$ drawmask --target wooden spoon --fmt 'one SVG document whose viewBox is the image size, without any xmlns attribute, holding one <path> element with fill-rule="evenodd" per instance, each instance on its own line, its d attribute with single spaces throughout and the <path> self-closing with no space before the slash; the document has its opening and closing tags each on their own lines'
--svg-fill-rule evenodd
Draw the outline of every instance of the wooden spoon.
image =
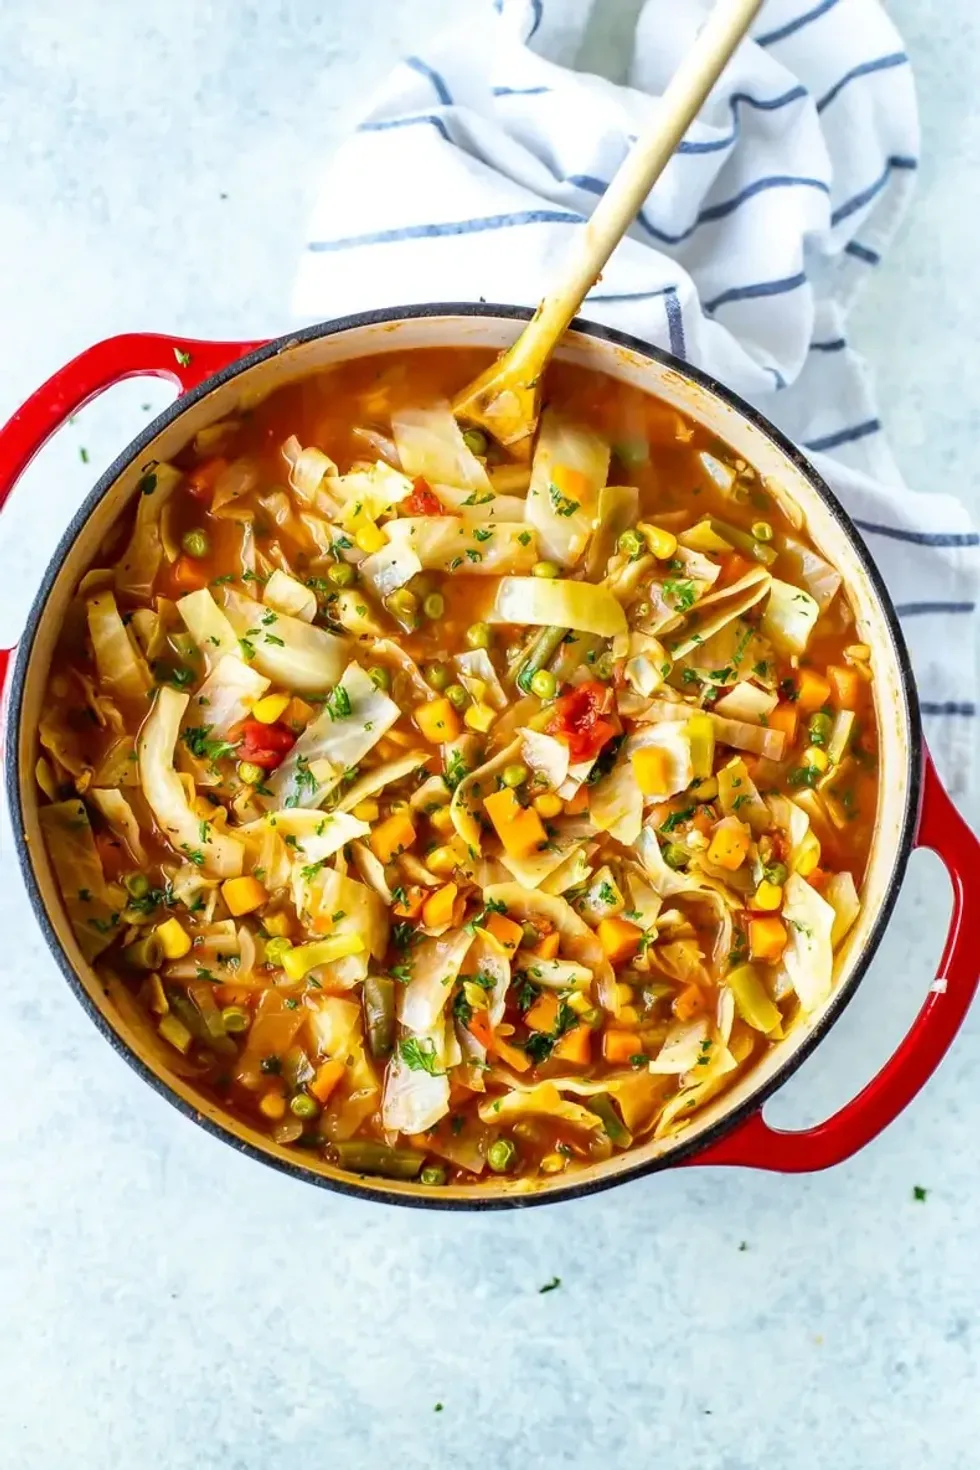
<svg viewBox="0 0 980 1470">
<path fill-rule="evenodd" d="M 517 455 L 528 454 L 540 411 L 540 381 L 556 345 L 654 185 L 758 11 L 763 0 L 719 0 L 659 101 L 653 122 L 629 152 L 582 230 L 576 232 L 575 240 L 555 289 L 542 301 L 517 341 L 469 386 L 462 390 L 453 403 L 454 414 L 468 423 L 487 429 L 500 443 L 512 446 Z"/>
</svg>

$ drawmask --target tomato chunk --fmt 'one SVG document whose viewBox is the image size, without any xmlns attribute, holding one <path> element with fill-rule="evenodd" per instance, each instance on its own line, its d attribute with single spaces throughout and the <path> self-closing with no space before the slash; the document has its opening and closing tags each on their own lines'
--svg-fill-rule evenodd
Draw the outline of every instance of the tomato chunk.
<svg viewBox="0 0 980 1470">
<path fill-rule="evenodd" d="M 549 726 L 549 732 L 568 743 L 571 761 L 576 763 L 594 759 L 605 744 L 618 733 L 618 725 L 613 714 L 615 696 L 611 686 L 591 681 L 577 687 L 556 701 L 554 718 Z"/>
<path fill-rule="evenodd" d="M 446 509 L 423 477 L 417 477 L 414 481 L 413 491 L 401 504 L 401 510 L 411 516 L 422 516 L 426 515 L 439 516 L 446 514 Z"/>
<path fill-rule="evenodd" d="M 259 766 L 265 770 L 272 770 L 279 766 L 296 741 L 296 735 L 282 724 L 266 724 L 254 719 L 244 721 L 239 755 L 241 760 Z"/>
</svg>

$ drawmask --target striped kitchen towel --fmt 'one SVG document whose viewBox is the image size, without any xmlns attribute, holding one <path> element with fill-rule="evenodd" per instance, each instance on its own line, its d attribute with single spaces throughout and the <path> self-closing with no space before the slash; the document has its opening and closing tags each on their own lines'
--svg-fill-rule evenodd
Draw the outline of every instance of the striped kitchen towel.
<svg viewBox="0 0 980 1470">
<path fill-rule="evenodd" d="M 967 789 L 974 755 L 975 606 L 980 550 L 965 508 L 949 495 L 909 491 L 898 473 L 879 422 L 867 373 L 848 338 L 848 310 L 864 280 L 880 261 L 912 191 L 919 144 L 913 77 L 900 38 L 878 0 L 769 0 L 584 306 L 581 314 L 666 347 L 746 396 L 810 453 L 861 529 L 898 606 L 916 671 L 928 739 L 951 790 Z M 548 287 L 571 235 L 587 218 L 703 20 L 711 0 L 647 0 L 638 20 L 628 86 L 571 69 L 590 21 L 591 0 L 487 0 L 467 6 L 466 22 L 409 57 L 392 74 L 358 128 L 333 158 L 316 207 L 294 294 L 295 312 L 306 321 L 395 304 L 473 299 L 534 305 Z"/>
</svg>

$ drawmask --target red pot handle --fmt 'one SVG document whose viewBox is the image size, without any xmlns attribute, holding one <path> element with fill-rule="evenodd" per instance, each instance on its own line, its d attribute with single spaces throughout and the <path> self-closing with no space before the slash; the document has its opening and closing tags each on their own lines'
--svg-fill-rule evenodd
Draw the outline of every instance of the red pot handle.
<svg viewBox="0 0 980 1470">
<path fill-rule="evenodd" d="M 792 1173 L 816 1171 L 844 1161 L 869 1143 L 903 1111 L 937 1068 L 961 1026 L 977 988 L 980 961 L 980 843 L 947 796 L 926 749 L 923 764 L 923 797 L 916 844 L 934 850 L 948 870 L 953 888 L 953 913 L 938 973 L 917 1016 L 899 1048 L 859 1095 L 825 1122 L 804 1131 L 777 1130 L 767 1125 L 760 1109 L 730 1134 L 690 1158 L 690 1164 L 735 1165 Z"/>
<path fill-rule="evenodd" d="M 255 343 L 195 341 L 161 334 L 133 333 L 120 335 L 95 344 L 57 371 L 23 403 L 0 430 L 0 510 L 26 468 L 65 419 L 114 383 L 136 376 L 150 376 L 168 379 L 183 393 L 261 344 Z M 0 649 L 0 688 L 4 684 L 12 649 Z"/>
</svg>

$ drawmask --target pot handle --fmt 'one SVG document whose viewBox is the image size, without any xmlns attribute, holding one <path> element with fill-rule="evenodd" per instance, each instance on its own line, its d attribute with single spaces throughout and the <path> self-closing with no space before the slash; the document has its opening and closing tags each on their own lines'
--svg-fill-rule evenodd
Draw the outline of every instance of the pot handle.
<svg viewBox="0 0 980 1470">
<path fill-rule="evenodd" d="M 961 1026 L 978 985 L 980 942 L 980 843 L 946 794 L 927 749 L 923 761 L 923 799 L 915 845 L 929 847 L 940 857 L 949 874 L 953 889 L 953 913 L 938 973 L 909 1032 L 891 1058 L 856 1097 L 825 1122 L 804 1131 L 774 1129 L 765 1123 L 761 1108 L 730 1134 L 690 1158 L 690 1164 L 733 1165 L 790 1173 L 814 1172 L 843 1162 L 869 1143 L 905 1109 L 937 1068 Z"/>
<path fill-rule="evenodd" d="M 162 334 L 132 333 L 115 336 L 89 347 L 57 371 L 22 404 L 0 430 L 0 510 L 22 474 L 65 419 L 115 383 L 134 376 L 150 376 L 168 379 L 183 393 L 261 344 L 187 340 Z M 12 649 L 0 649 L 0 689 L 4 684 Z"/>
</svg>

